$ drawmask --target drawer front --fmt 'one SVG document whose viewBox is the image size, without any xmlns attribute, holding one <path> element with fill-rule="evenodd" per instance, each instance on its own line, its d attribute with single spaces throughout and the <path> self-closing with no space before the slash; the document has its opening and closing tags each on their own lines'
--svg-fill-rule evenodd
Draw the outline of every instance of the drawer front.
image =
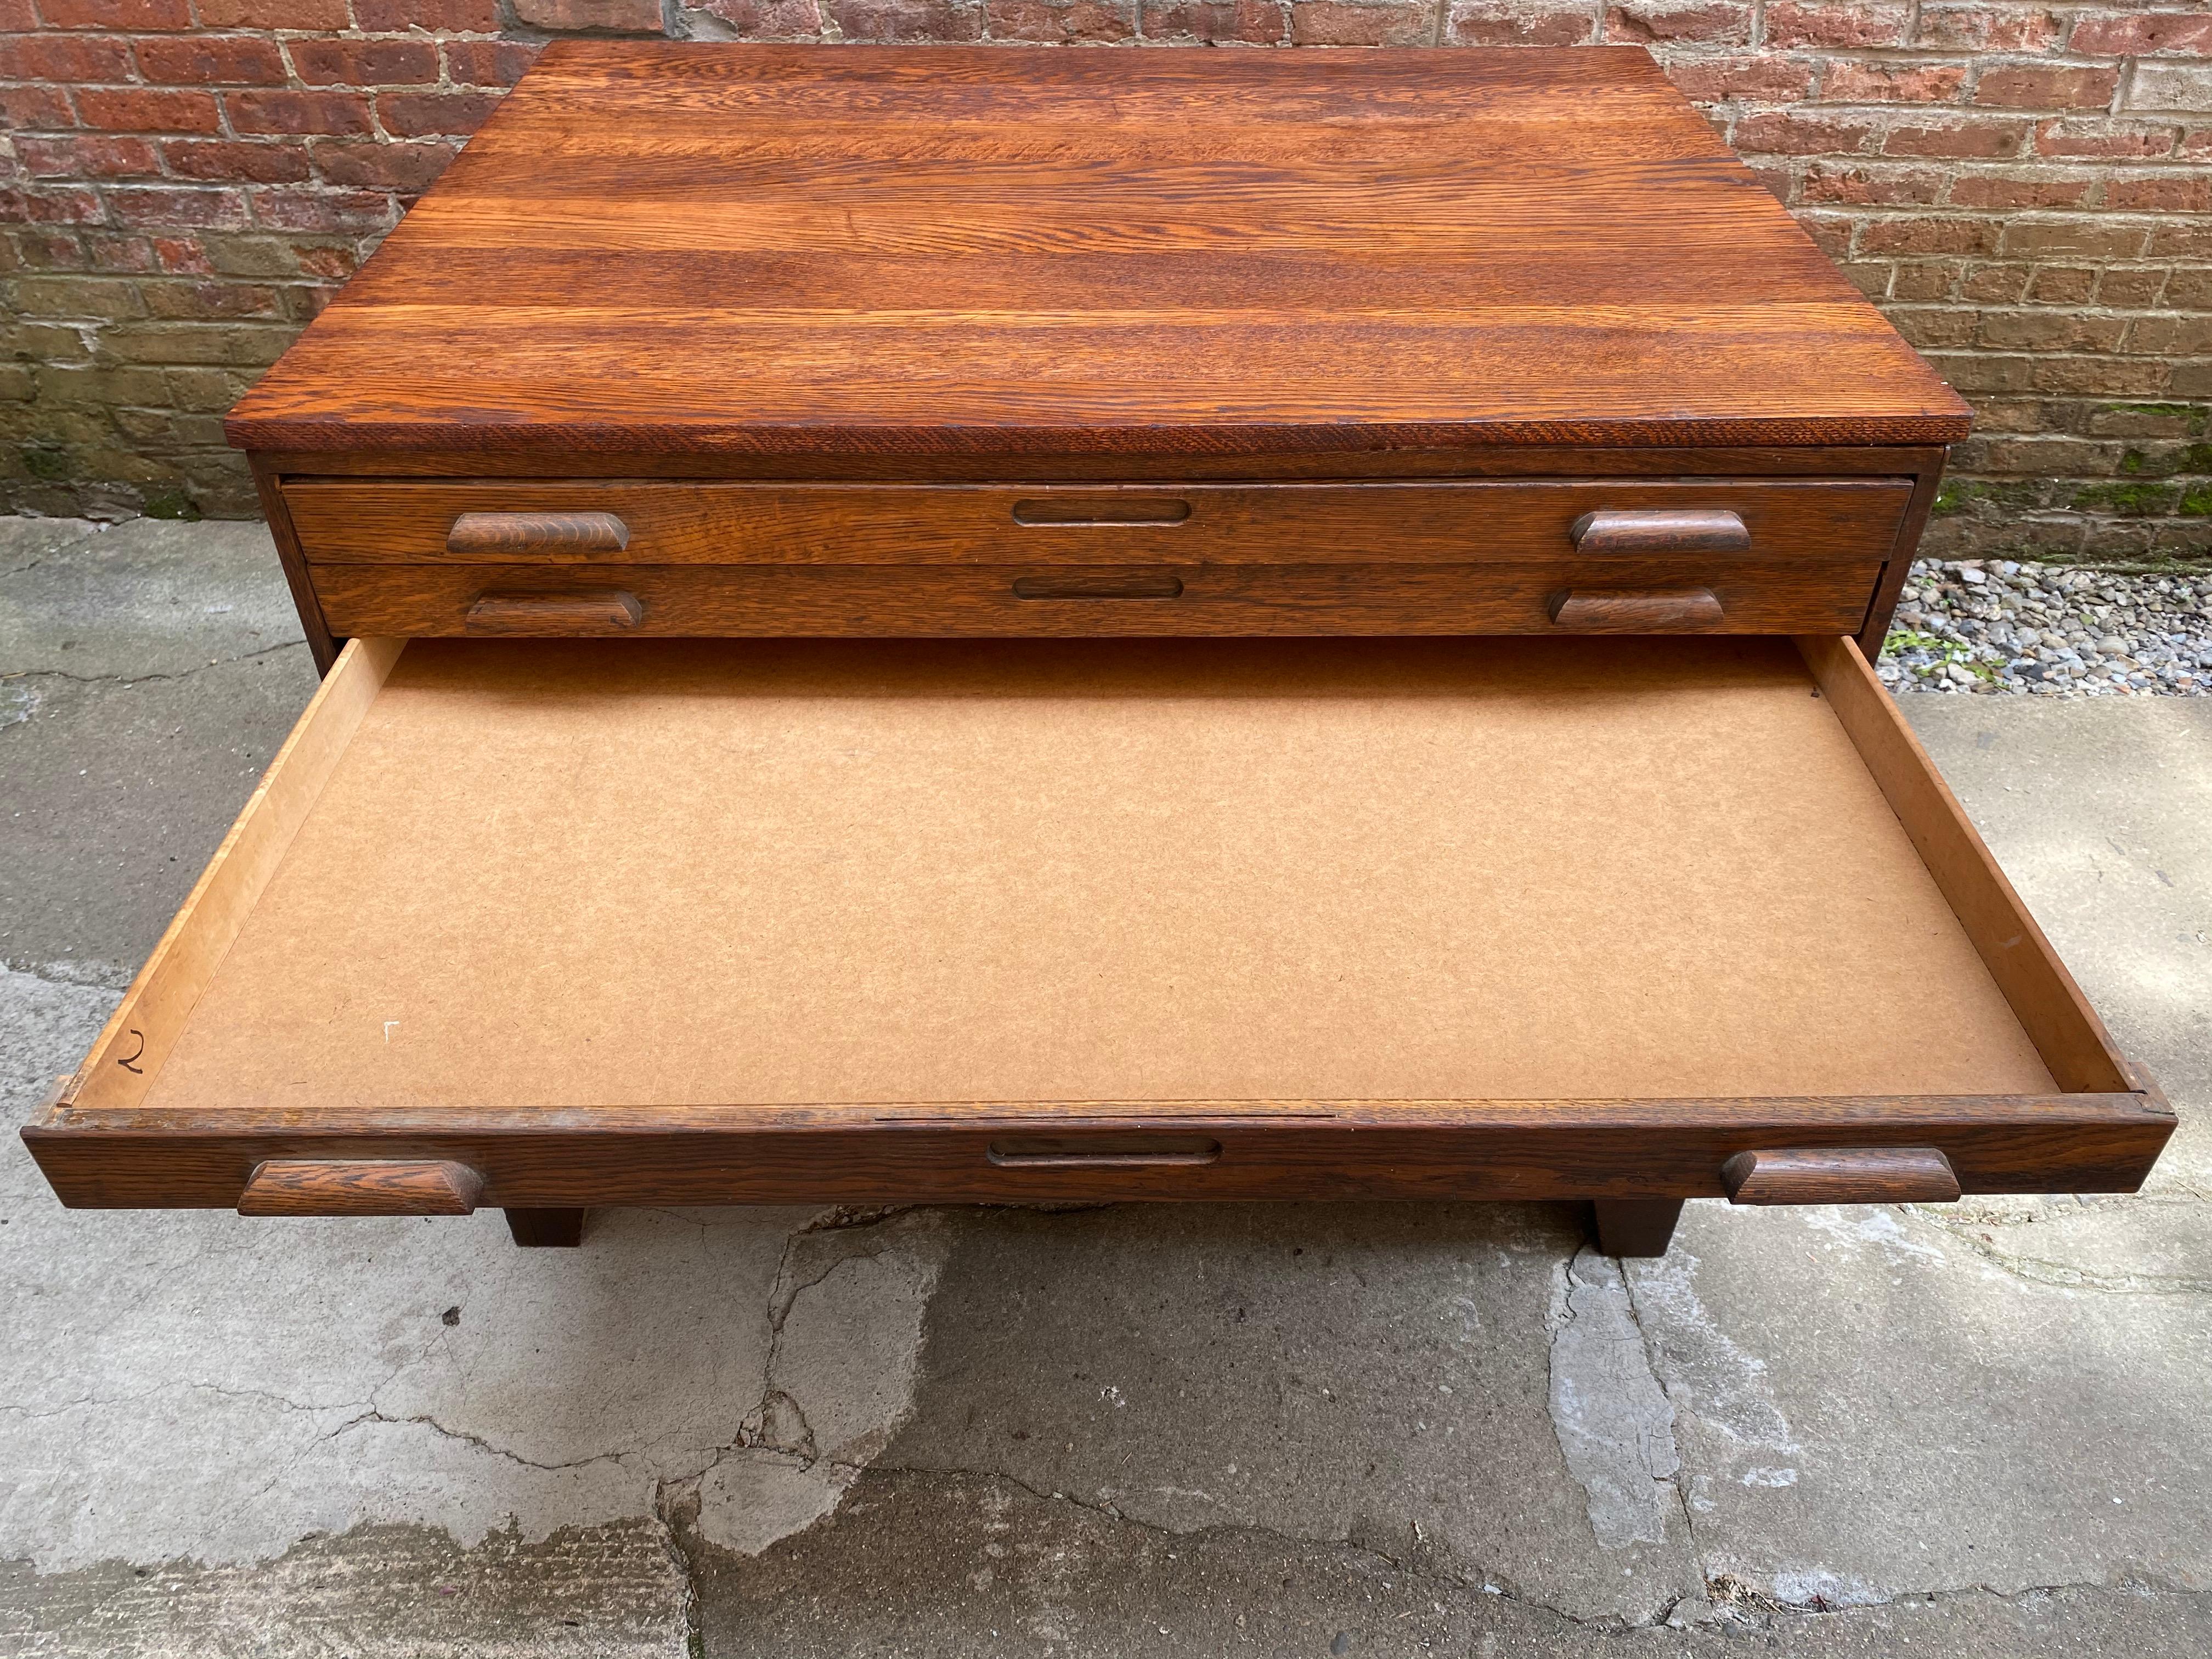
<svg viewBox="0 0 2212 1659">
<path fill-rule="evenodd" d="M 1461 565 L 1204 565 L 920 567 L 443 564 L 315 566 L 312 577 L 330 628 L 342 636 L 517 635 L 1119 636 L 1451 634 L 1850 634 L 1862 624 L 1882 567 L 1869 562 L 1814 564 L 1703 559 L 1562 559 Z"/>
<path fill-rule="evenodd" d="M 283 494 L 309 564 L 463 562 L 824 565 L 1075 565 L 1358 563 L 1456 564 L 1577 557 L 1728 556 L 1771 563 L 1883 560 L 1888 557 L 1911 492 L 1909 480 L 1537 480 L 1316 484 L 939 486 L 289 480 Z M 1614 516 L 1595 534 L 1583 520 L 1598 514 Z"/>
</svg>

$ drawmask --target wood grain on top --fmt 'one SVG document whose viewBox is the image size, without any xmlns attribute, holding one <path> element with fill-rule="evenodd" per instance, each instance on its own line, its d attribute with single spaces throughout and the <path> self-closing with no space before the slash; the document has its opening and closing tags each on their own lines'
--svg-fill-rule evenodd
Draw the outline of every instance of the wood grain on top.
<svg viewBox="0 0 2212 1659">
<path fill-rule="evenodd" d="M 570 41 L 552 46 L 380 252 L 232 414 L 228 434 L 244 447 L 834 454 L 1256 453 L 1414 445 L 1935 444 L 1966 435 L 1967 412 L 1638 49 L 1267 52 L 775 47 Z"/>
</svg>

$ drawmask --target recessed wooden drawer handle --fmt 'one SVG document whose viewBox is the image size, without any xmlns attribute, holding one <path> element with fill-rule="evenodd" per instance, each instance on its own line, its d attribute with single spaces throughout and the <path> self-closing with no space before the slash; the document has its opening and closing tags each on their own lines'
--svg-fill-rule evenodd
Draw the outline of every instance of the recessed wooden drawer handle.
<svg viewBox="0 0 2212 1659">
<path fill-rule="evenodd" d="M 1960 1196 L 1960 1186 L 1945 1153 L 1933 1147 L 1901 1148 L 1800 1148 L 1741 1152 L 1727 1159 L 1722 1169 L 1723 1179 L 1732 1203 L 1759 1205 L 1954 1201 Z"/>
<path fill-rule="evenodd" d="M 245 1216 L 362 1216 L 467 1215 L 474 1212 L 484 1188 L 484 1176 L 465 1164 L 440 1161 L 267 1160 L 257 1164 L 236 1208 Z"/>
<path fill-rule="evenodd" d="M 1623 511 L 1588 512 L 1575 520 L 1568 533 L 1577 550 L 1588 554 L 1743 553 L 1751 550 L 1751 536 L 1741 518 L 1735 512 L 1690 510 Z"/>
<path fill-rule="evenodd" d="M 447 538 L 447 550 L 458 553 L 536 551 L 578 554 L 624 550 L 629 534 L 625 521 L 610 512 L 535 513 L 466 513 L 456 519 Z"/>
<path fill-rule="evenodd" d="M 472 604 L 465 618 L 465 631 L 474 634 L 546 636 L 631 629 L 642 620 L 645 608 L 634 594 L 619 589 L 564 593 L 483 593 Z"/>
<path fill-rule="evenodd" d="M 1049 1170 L 1103 1170 L 1207 1165 L 1218 1160 L 1222 1150 L 1218 1141 L 1202 1137 L 1144 1137 L 1115 1138 L 1039 1137 L 1000 1139 L 989 1144 L 988 1160 L 998 1167 Z"/>
<path fill-rule="evenodd" d="M 1589 633 L 1640 633 L 1711 626 L 1723 620 L 1724 609 L 1711 590 L 1698 587 L 1676 590 L 1647 591 L 1576 589 L 1553 594 L 1547 607 L 1552 619 L 1559 628 Z"/>
<path fill-rule="evenodd" d="M 1175 575 L 1072 574 L 1019 578 L 1012 584 L 1015 597 L 1026 600 L 1070 599 L 1105 600 L 1170 600 L 1182 596 L 1184 583 Z"/>
<path fill-rule="evenodd" d="M 1073 497 L 1027 498 L 1016 501 L 1012 510 L 1015 523 L 1033 526 L 1172 526 L 1189 520 L 1192 510 L 1189 501 L 1175 497 L 1115 496 Z"/>
</svg>

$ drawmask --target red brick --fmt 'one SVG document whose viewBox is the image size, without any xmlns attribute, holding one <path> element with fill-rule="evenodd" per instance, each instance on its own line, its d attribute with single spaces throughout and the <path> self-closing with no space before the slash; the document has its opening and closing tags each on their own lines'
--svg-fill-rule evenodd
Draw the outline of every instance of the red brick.
<svg viewBox="0 0 2212 1659">
<path fill-rule="evenodd" d="M 2036 128 L 2036 150 L 2042 155 L 2096 158 L 2154 157 L 2168 155 L 2173 151 L 2176 130 L 2171 124 L 2148 124 L 2076 118 L 2073 120 L 2054 119 L 2039 123 Z"/>
<path fill-rule="evenodd" d="M 252 28 L 301 30 L 343 30 L 349 25 L 346 0 L 197 0 L 199 23 L 206 28 Z"/>
<path fill-rule="evenodd" d="M 2036 109 L 2101 108 L 2109 106 L 2118 82 L 2117 69 L 2002 64 L 1984 69 L 1977 84 L 1973 101 L 1984 106 Z"/>
<path fill-rule="evenodd" d="M 453 146 L 440 142 L 385 143 L 319 143 L 314 148 L 314 161 L 324 179 L 332 185 L 418 191 L 426 188 L 444 169 L 455 152 Z"/>
<path fill-rule="evenodd" d="M 956 42 L 981 39 L 981 15 L 979 6 L 957 6 L 952 0 L 832 0 L 828 10 L 848 40 L 864 42 Z"/>
<path fill-rule="evenodd" d="M 2005 224 L 2003 243 L 2007 254 L 2038 258 L 2052 255 L 2066 255 L 2098 259 L 2134 258 L 2141 256 L 2146 233 L 2141 226 L 2080 218 L 2049 219 L 2014 219 Z"/>
<path fill-rule="evenodd" d="M 540 47 L 532 43 L 447 41 L 443 46 L 449 78 L 457 85 L 506 87 L 513 85 L 530 66 Z M 812 16 L 812 0 L 781 0 L 782 3 L 803 5 Z"/>
<path fill-rule="evenodd" d="M 343 281 L 357 268 L 357 262 L 349 249 L 300 246 L 295 247 L 294 253 L 301 273 L 335 281 Z"/>
<path fill-rule="evenodd" d="M 2085 204 L 2093 181 L 2088 178 L 2041 174 L 1970 173 L 1954 179 L 1948 198 L 1953 205 L 1990 209 L 2075 208 Z"/>
<path fill-rule="evenodd" d="M 1922 6 L 1913 44 L 1927 49 L 2035 52 L 2051 49 L 2063 30 L 2058 19 L 2049 10 L 2011 5 L 1960 4 Z"/>
<path fill-rule="evenodd" d="M 265 227 L 286 231 L 330 234 L 357 234 L 387 229 L 394 217 L 390 198 L 382 192 L 364 191 L 263 190 L 252 194 L 255 219 Z"/>
<path fill-rule="evenodd" d="M 178 177 L 224 182 L 276 183 L 302 181 L 311 175 L 307 157 L 301 147 L 293 143 L 220 141 L 171 141 L 162 148 L 171 172 Z"/>
<path fill-rule="evenodd" d="M 1895 264 L 1889 295 L 1896 301 L 1932 301 L 1950 299 L 1958 283 L 1960 270 L 1957 265 L 1945 261 L 1913 261 Z"/>
<path fill-rule="evenodd" d="M 812 40 L 820 33 L 820 21 L 813 0 L 707 0 L 702 9 L 727 22 L 744 38 L 757 40 Z"/>
<path fill-rule="evenodd" d="M 1512 0 L 1452 0 L 1448 11 L 1444 39 L 1454 44 L 1469 46 L 1563 46 L 1585 44 L 1594 39 L 1596 25 L 1589 8 L 1571 9 L 1564 4 L 1534 5 Z"/>
<path fill-rule="evenodd" d="M 2178 214 L 2198 214 L 2212 211 L 2212 175 L 2198 168 L 2153 173 L 2118 174 L 2107 179 L 2103 205 L 2111 210 Z"/>
<path fill-rule="evenodd" d="M 2212 258 L 2212 222 L 2181 220 L 2153 226 L 2144 257 L 2155 258 L 2173 258 L 2195 260 Z"/>
<path fill-rule="evenodd" d="M 64 185 L 42 189 L 0 190 L 0 222 L 13 220 L 35 224 L 98 224 L 106 216 L 100 198 L 96 192 L 82 187 Z"/>
<path fill-rule="evenodd" d="M 366 33 L 401 33 L 414 28 L 446 32 L 496 33 L 501 27 L 497 0 L 352 0 L 356 27 Z"/>
<path fill-rule="evenodd" d="M 986 11 L 992 39 L 1056 43 L 1076 41 L 1110 42 L 1133 39 L 1136 32 L 1136 0 L 987 0 Z"/>
<path fill-rule="evenodd" d="M 1759 112 L 1743 116 L 1735 125 L 1735 146 L 1741 151 L 1789 155 L 1851 155 L 1865 153 L 1876 129 L 1864 119 L 1809 112 Z"/>
<path fill-rule="evenodd" d="M 519 22 L 556 31 L 591 31 L 659 34 L 664 32 L 660 0 L 512 0 Z"/>
<path fill-rule="evenodd" d="M 500 100 L 495 94 L 468 93 L 384 94 L 378 96 L 377 111 L 386 131 L 396 137 L 454 136 L 465 137 L 474 132 L 495 110 Z"/>
<path fill-rule="evenodd" d="M 2019 154 L 2029 130 L 2025 121 L 1954 120 L 1903 122 L 1888 129 L 1884 137 L 1883 150 L 1886 155 L 1972 159 L 2008 159 Z"/>
<path fill-rule="evenodd" d="M 1656 43 L 1686 41 L 1747 45 L 1750 38 L 1752 16 L 1749 4 L 1724 3 L 1721 0 L 1690 0 L 1668 4 L 1666 0 L 1629 0 L 1606 8 L 1604 36 L 1609 42 Z"/>
<path fill-rule="evenodd" d="M 1821 87 L 1821 100 L 1829 102 L 1944 103 L 1955 100 L 1965 82 L 1966 70 L 1963 65 L 1893 64 L 1882 62 L 1831 61 L 1826 64 Z"/>
<path fill-rule="evenodd" d="M 2103 16 L 2089 15 L 2076 20 L 2067 46 L 2070 55 L 2127 57 L 2165 53 L 2194 56 L 2212 56 L 2212 17 L 2200 13 L 2156 12 Z"/>
<path fill-rule="evenodd" d="M 110 232 L 87 230 L 81 238 L 91 269 L 120 274 L 147 271 L 155 268 L 152 243 L 145 237 Z"/>
<path fill-rule="evenodd" d="M 37 85 L 0 86 L 0 126 L 13 131 L 67 129 L 78 125 L 66 94 L 58 88 Z"/>
<path fill-rule="evenodd" d="M 281 52 L 273 40 L 251 36 L 200 35 L 178 39 L 149 38 L 136 42 L 137 60 L 144 79 L 160 85 L 282 85 L 289 79 Z"/>
<path fill-rule="evenodd" d="M 2212 128 L 2193 128 L 2185 131 L 2177 153 L 2185 157 L 2212 156 Z"/>
<path fill-rule="evenodd" d="M 1143 33 L 1148 40 L 1195 40 L 1200 41 L 1279 45 L 1286 37 L 1286 25 L 1281 9 L 1271 0 L 1143 0 L 1141 14 Z"/>
<path fill-rule="evenodd" d="M 76 94 L 76 106 L 86 125 L 118 131 L 213 133 L 220 131 L 219 108 L 214 95 L 202 92 L 115 88 L 80 88 Z"/>
<path fill-rule="evenodd" d="M 1765 40 L 1771 46 L 1854 47 L 1900 46 L 1910 30 L 1910 7 L 1900 3 L 1882 3 L 1881 0 L 1852 0 L 1848 3 L 1804 3 L 1800 0 L 1771 0 L 1765 11 Z"/>
<path fill-rule="evenodd" d="M 33 177 L 70 178 L 118 178 L 160 173 L 159 159 L 153 145 L 140 138 L 100 136 L 36 137 L 25 136 L 15 140 L 15 151 L 25 172 Z"/>
<path fill-rule="evenodd" d="M 243 199 L 234 191 L 145 185 L 115 187 L 107 191 L 107 204 L 114 222 L 125 228 L 242 229 L 247 222 Z"/>
<path fill-rule="evenodd" d="M 415 85 L 437 82 L 440 76 L 439 52 L 434 44 L 423 40 L 293 40 L 288 49 L 297 78 L 311 86 L 340 86 Z"/>
<path fill-rule="evenodd" d="M 1960 286 L 1960 299 L 1972 302 L 2017 303 L 2024 297 L 2026 287 L 2033 274 L 2033 267 L 2021 264 L 1990 264 L 1974 266 Z"/>
<path fill-rule="evenodd" d="M 1931 205 L 1942 192 L 1942 175 L 1931 170 L 1828 166 L 1817 164 L 1807 170 L 1802 186 L 1802 198 L 1808 202 L 1854 205 Z"/>
<path fill-rule="evenodd" d="M 2098 289 L 2099 304 L 2118 308 L 2143 308 L 2157 303 L 2185 307 L 2185 301 L 2176 300 L 2176 288 L 2166 282 L 2169 273 L 2166 267 L 2106 267 L 2101 275 Z M 2174 274 L 2178 284 L 2182 272 Z"/>
<path fill-rule="evenodd" d="M 2172 309 L 2197 312 L 2212 311 L 2212 267 L 2175 269 L 2163 295 L 2163 303 Z"/>
<path fill-rule="evenodd" d="M 1292 44 L 1324 46 L 1397 46 L 1427 44 L 1433 29 L 1433 12 L 1419 0 L 1385 0 L 1385 3 L 1344 3 L 1342 0 L 1292 0 L 1291 29 Z"/>
<path fill-rule="evenodd" d="M 161 270 L 173 274 L 214 274 L 215 268 L 202 241 L 193 237 L 154 238 L 153 247 Z"/>
<path fill-rule="evenodd" d="M 2132 353 L 2172 356 L 2212 356 L 2212 316 L 2168 314 L 2148 316 L 2136 320 L 2126 349 Z"/>
<path fill-rule="evenodd" d="M 362 135 L 373 131 L 368 99 L 359 93 L 324 90 L 309 92 L 287 90 L 228 94 L 227 102 L 234 130 L 242 134 L 291 135 Z"/>
<path fill-rule="evenodd" d="M 1917 216 L 1878 218 L 1868 223 L 1859 234 L 1858 247 L 1861 254 L 1984 254 L 1995 252 L 2001 227 L 1992 221 Z"/>
<path fill-rule="evenodd" d="M 32 0 L 0 0 L 0 33 L 17 34 L 31 33 L 39 27 L 39 20 L 33 8 Z"/>
<path fill-rule="evenodd" d="M 1813 82 L 1813 64 L 1808 59 L 1775 55 L 1748 53 L 1673 58 L 1664 66 L 1668 79 L 1684 95 L 1703 103 L 1738 98 L 1768 102 L 1789 101 L 1809 96 Z"/>
<path fill-rule="evenodd" d="M 1934 307 L 1911 307 L 1893 306 L 1887 310 L 1890 321 L 1908 343 L 1921 349 L 1972 344 L 1975 332 L 1975 313 L 1970 311 Z"/>
<path fill-rule="evenodd" d="M 2027 297 L 2035 303 L 2081 305 L 2088 303 L 2095 291 L 2098 274 L 2094 268 L 2069 266 L 2047 266 L 2035 270 L 2027 286 Z"/>
<path fill-rule="evenodd" d="M 11 239 L 27 265 L 41 270 L 70 270 L 88 268 L 88 250 L 79 233 L 46 231 L 27 227 L 11 231 Z M 83 236 L 106 233 L 88 232 Z"/>
<path fill-rule="evenodd" d="M 132 75 L 131 56 L 126 44 L 118 40 L 58 34 L 0 36 L 0 80 L 44 81 L 71 84 L 128 80 Z"/>
<path fill-rule="evenodd" d="M 40 15 L 49 28 L 149 32 L 188 30 L 195 27 L 190 0 L 40 0 Z"/>
</svg>

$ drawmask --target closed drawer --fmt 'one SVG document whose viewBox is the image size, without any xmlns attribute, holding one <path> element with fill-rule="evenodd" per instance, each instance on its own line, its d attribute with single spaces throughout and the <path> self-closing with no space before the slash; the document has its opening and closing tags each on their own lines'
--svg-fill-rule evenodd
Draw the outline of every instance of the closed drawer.
<svg viewBox="0 0 2212 1659">
<path fill-rule="evenodd" d="M 1716 558 L 1571 559 L 1458 564 L 869 566 L 453 563 L 318 565 L 310 573 L 329 627 L 340 636 L 518 635 L 922 636 L 1682 633 L 1720 634 L 1853 633 L 1861 626 L 1881 571 L 1880 562 L 1772 562 Z"/>
<path fill-rule="evenodd" d="M 988 642 L 354 641 L 80 1072 L 25 1138 L 70 1205 L 226 1205 L 257 1214 L 459 1214 L 477 1206 L 1153 1198 L 1537 1198 L 1721 1194 L 1834 1196 L 1845 1164 L 1948 1166 L 1966 1191 L 2101 1190 L 2138 1184 L 2174 1121 L 2128 1073 L 1849 641 L 1703 639 Z"/>
<path fill-rule="evenodd" d="M 1699 553 L 1695 538 L 1577 545 L 1576 525 L 1589 514 L 1664 514 L 1693 520 L 1732 514 L 1741 532 L 1702 550 L 1765 562 L 1881 561 L 1888 557 L 1911 492 L 1909 480 L 1538 480 L 1308 484 L 952 486 L 288 480 L 283 494 L 310 564 L 462 562 L 848 565 L 1455 563 Z"/>
</svg>

